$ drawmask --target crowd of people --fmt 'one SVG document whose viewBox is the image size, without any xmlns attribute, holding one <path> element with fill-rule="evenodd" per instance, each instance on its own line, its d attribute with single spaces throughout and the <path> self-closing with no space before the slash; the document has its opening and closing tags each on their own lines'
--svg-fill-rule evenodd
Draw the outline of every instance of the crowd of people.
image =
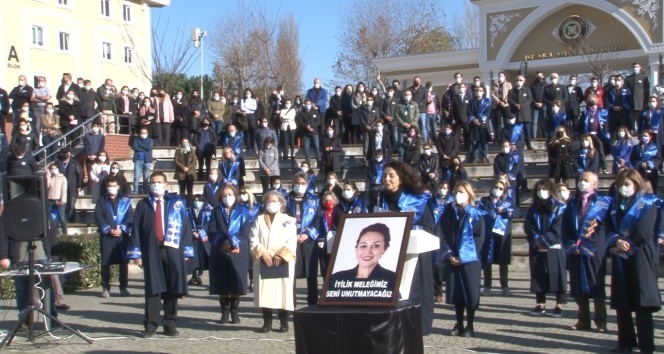
<svg viewBox="0 0 664 354">
<path fill-rule="evenodd" d="M 288 331 L 288 315 L 295 307 L 294 278 L 306 278 L 308 306 L 319 302 L 318 275 L 324 275 L 329 262 L 325 234 L 336 229 L 342 215 L 392 211 L 415 212 L 414 225 L 441 238 L 440 252 L 420 255 L 416 276 L 423 286 L 414 299 L 422 303 L 422 327 L 425 334 L 431 331 L 434 302 L 445 302 L 455 307 L 456 324 L 449 334 L 474 337 L 474 316 L 482 296 L 492 295 L 492 264 L 498 264 L 501 295 L 511 296 L 507 275 L 512 253 L 512 220 L 524 214 L 535 306 L 531 315 L 545 315 L 546 293 L 555 293 L 557 303 L 550 315 L 561 318 L 568 291 L 578 305 L 578 320 L 570 330 L 590 329 L 589 299 L 594 301 L 596 331 L 607 332 L 605 277 L 607 259 L 611 259 L 611 307 L 617 310 L 618 340 L 616 352 L 628 352 L 638 345 L 642 352 L 654 351 L 652 313 L 661 308 L 657 282 L 658 246 L 663 243 L 661 201 L 656 194 L 663 142 L 661 97 L 664 81 L 651 92 L 648 77 L 635 62 L 630 76 L 613 75 L 604 86 L 594 77 L 586 90 L 579 87 L 576 75 L 564 86 L 555 72 L 548 83 L 539 71 L 530 87 L 519 74 L 513 87 L 502 71 L 490 86 L 477 77 L 467 84 L 459 72 L 440 98 L 430 83 L 415 77 L 412 86 L 401 90 L 396 79 L 390 87 L 337 86 L 329 97 L 318 78 L 303 97 L 288 98 L 280 86 L 264 103 L 247 88 L 240 97 L 216 93 L 205 103 L 194 90 L 187 101 L 179 90 L 172 97 L 160 88 L 153 88 L 148 96 L 126 86 L 117 91 L 109 79 L 95 91 L 86 79 L 75 85 L 66 73 L 55 97 L 60 101 L 56 112 L 45 79 L 40 78 L 38 88 L 29 88 L 23 76 L 9 95 L 0 91 L 0 112 L 13 108 L 15 126 L 6 163 L 7 175 L 31 175 L 39 169 L 32 153 L 98 113 L 103 114 L 81 138 L 85 163 L 82 167 L 72 156 L 71 147 L 50 146 L 59 158 L 48 166 L 48 195 L 52 216 L 52 239 L 75 215 L 76 199 L 87 179 L 102 245 L 102 297 L 110 297 L 110 265 L 120 264 L 120 295 L 127 296 L 127 263 L 132 259 L 144 269 L 146 305 L 143 337 L 152 337 L 159 326 L 160 304 L 164 303 L 163 333 L 176 336 L 177 299 L 187 294 L 188 286 L 202 286 L 202 272 L 209 270 L 209 293 L 219 297 L 221 323 L 239 323 L 240 297 L 252 291 L 265 320 L 261 332 L 271 331 L 273 310 L 277 310 L 282 332 Z M 531 207 L 521 212 L 521 193 L 528 192 L 523 150 L 534 150 L 533 139 L 546 138 L 550 176 L 534 183 Z M 124 178 L 120 166 L 104 151 L 105 133 L 130 133 L 134 173 L 133 186 Z M 367 175 L 364 194 L 353 180 L 339 181 L 343 146 L 361 143 Z M 177 146 L 173 160 L 180 193 L 170 193 L 166 173 L 153 169 L 154 146 Z M 494 181 L 486 196 L 477 196 L 463 163 L 493 164 Z M 245 182 L 245 160 L 250 153 L 257 157 L 263 193 L 260 201 Z M 294 160 L 294 146 L 302 146 L 306 157 L 294 174 L 290 191 L 284 188 L 280 172 L 287 160 Z M 608 193 L 599 192 L 598 174 L 607 172 L 605 155 L 613 156 L 612 174 L 617 175 Z M 1 266 L 15 257 L 0 245 Z M 206 181 L 202 194 L 192 193 L 196 181 Z M 499 148 L 492 163 L 489 159 L 489 143 Z M 324 177 L 324 187 L 319 188 L 313 165 Z M 216 167 L 211 164 L 220 146 L 222 154 Z M 133 208 L 132 194 L 142 199 Z M 636 333 L 630 312 L 636 312 Z M 567 183 L 573 178 L 575 191 Z"/>
</svg>

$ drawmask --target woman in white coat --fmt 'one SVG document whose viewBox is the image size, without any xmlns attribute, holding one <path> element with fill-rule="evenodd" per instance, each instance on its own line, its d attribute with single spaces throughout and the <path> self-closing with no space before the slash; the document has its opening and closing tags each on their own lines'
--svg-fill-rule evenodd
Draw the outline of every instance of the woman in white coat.
<svg viewBox="0 0 664 354">
<path fill-rule="evenodd" d="M 279 332 L 288 332 L 288 312 L 294 310 L 294 292 L 295 258 L 297 242 L 297 234 L 296 219 L 284 213 L 286 206 L 286 200 L 278 191 L 269 191 L 263 197 L 264 212 L 256 219 L 251 230 L 251 250 L 254 261 L 254 305 L 262 309 L 264 324 L 259 332 L 266 333 L 272 329 L 272 315 L 273 309 L 277 309 L 280 322 Z"/>
</svg>

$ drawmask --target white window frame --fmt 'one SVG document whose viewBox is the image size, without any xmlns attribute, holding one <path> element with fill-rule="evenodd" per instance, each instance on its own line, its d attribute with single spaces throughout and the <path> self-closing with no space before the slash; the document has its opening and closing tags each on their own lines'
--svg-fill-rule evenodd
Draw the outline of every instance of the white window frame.
<svg viewBox="0 0 664 354">
<path fill-rule="evenodd" d="M 111 1 L 109 0 L 100 0 L 100 16 L 104 18 L 110 18 L 111 16 Z"/>
<path fill-rule="evenodd" d="M 103 41 L 102 44 L 102 60 L 107 61 L 113 61 L 113 43 L 108 41 Z"/>
<path fill-rule="evenodd" d="M 30 34 L 31 36 L 30 42 L 32 47 L 41 48 L 45 48 L 45 37 L 44 35 L 45 31 L 45 27 L 40 25 L 32 25 Z M 41 38 L 41 42 L 42 43 L 36 42 L 36 35 L 35 31 L 38 30 L 42 33 L 40 33 Z"/>
<path fill-rule="evenodd" d="M 124 54 L 123 59 L 125 64 L 128 65 L 134 65 L 135 56 L 135 52 L 133 48 L 125 45 L 124 50 Z"/>
<path fill-rule="evenodd" d="M 71 33 L 69 32 L 63 31 L 59 31 L 58 42 L 58 47 L 60 52 L 70 53 L 72 50 L 71 37 Z M 63 49 L 63 35 L 66 39 L 65 46 Z"/>
<path fill-rule="evenodd" d="M 132 15 L 133 10 L 131 5 L 127 3 L 126 3 L 122 5 L 123 13 L 123 22 L 127 23 L 131 23 L 132 21 Z"/>
</svg>

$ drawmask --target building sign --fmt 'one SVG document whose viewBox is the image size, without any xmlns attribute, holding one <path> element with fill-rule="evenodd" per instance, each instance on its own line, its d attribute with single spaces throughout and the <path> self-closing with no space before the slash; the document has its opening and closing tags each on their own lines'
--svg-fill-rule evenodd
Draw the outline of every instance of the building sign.
<svg viewBox="0 0 664 354">
<path fill-rule="evenodd" d="M 587 19 L 576 15 L 571 15 L 561 21 L 557 27 L 552 31 L 552 35 L 559 41 L 564 44 L 571 45 L 577 44 L 586 39 L 594 32 L 595 28 L 594 24 Z"/>
<path fill-rule="evenodd" d="M 11 46 L 8 56 L 7 61 L 7 67 L 11 69 L 20 69 L 19 59 L 16 50 L 14 46 Z"/>
<path fill-rule="evenodd" d="M 524 61 L 535 60 L 552 59 L 559 58 L 576 56 L 594 54 L 625 51 L 627 48 L 627 44 L 622 44 L 618 45 L 608 45 L 583 48 L 576 46 L 571 46 L 567 49 L 558 51 L 554 51 L 538 53 L 526 54 L 524 56 Z"/>
</svg>

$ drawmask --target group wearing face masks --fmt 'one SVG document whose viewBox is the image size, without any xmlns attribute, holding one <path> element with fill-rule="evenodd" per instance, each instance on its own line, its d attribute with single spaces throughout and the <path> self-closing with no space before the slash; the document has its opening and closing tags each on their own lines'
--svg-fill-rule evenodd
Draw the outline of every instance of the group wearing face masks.
<svg viewBox="0 0 664 354">
<path fill-rule="evenodd" d="M 660 150 L 660 146 L 653 138 L 653 134 L 647 131 L 645 131 L 638 135 L 640 142 L 632 148 L 630 159 L 631 164 L 641 175 L 645 179 L 649 181 L 653 190 L 656 191 L 658 185 L 659 167 L 662 161 Z"/>
</svg>

